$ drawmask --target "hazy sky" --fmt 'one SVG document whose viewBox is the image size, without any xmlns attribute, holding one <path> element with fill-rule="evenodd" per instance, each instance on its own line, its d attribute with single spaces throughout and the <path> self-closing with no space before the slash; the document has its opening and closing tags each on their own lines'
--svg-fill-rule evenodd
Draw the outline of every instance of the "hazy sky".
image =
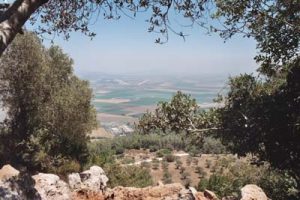
<svg viewBox="0 0 300 200">
<path fill-rule="evenodd" d="M 157 35 L 147 32 L 148 25 L 143 16 L 133 20 L 127 17 L 123 17 L 118 21 L 105 21 L 101 20 L 91 28 L 96 31 L 97 35 L 93 40 L 79 33 L 71 33 L 71 39 L 66 41 L 59 37 L 54 38 L 55 44 L 59 45 L 74 59 L 75 63 L 74 67 L 76 72 L 101 72 L 117 74 L 155 74 L 172 75 L 223 74 L 228 75 L 255 71 L 256 65 L 253 59 L 256 53 L 255 44 L 253 40 L 236 36 L 225 43 L 218 35 L 207 36 L 198 26 L 191 29 L 184 29 L 189 35 L 185 41 L 177 35 L 171 34 L 168 43 L 161 45 L 153 43 Z"/>
</svg>

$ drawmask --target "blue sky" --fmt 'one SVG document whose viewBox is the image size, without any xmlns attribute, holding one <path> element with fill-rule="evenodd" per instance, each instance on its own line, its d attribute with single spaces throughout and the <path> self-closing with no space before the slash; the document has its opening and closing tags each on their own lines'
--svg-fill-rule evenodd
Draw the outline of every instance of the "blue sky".
<svg viewBox="0 0 300 200">
<path fill-rule="evenodd" d="M 134 20 L 127 17 L 123 17 L 117 21 L 108 21 L 100 20 L 91 28 L 98 34 L 93 40 L 79 33 L 71 33 L 71 38 L 67 41 L 63 40 L 62 37 L 55 37 L 54 43 L 60 46 L 75 60 L 74 68 L 77 73 L 88 72 L 101 72 L 115 74 L 141 74 L 145 75 L 149 74 L 172 75 L 188 75 L 215 74 L 232 75 L 247 72 L 254 72 L 257 66 L 253 59 L 256 53 L 255 45 L 255 41 L 241 36 L 236 36 L 225 43 L 217 34 L 209 36 L 202 30 L 198 27 L 182 29 L 189 34 L 185 41 L 180 37 L 171 33 L 168 43 L 161 45 L 153 43 L 157 35 L 147 32 L 148 25 L 145 21 L 145 16 L 139 16 Z M 45 45 L 49 45 L 49 42 L 45 41 Z"/>
</svg>

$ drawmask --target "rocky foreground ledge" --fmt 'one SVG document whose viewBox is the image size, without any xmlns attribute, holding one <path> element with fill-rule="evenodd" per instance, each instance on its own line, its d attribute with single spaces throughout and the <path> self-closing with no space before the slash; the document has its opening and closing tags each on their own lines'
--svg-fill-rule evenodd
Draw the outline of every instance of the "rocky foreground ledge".
<svg viewBox="0 0 300 200">
<path fill-rule="evenodd" d="M 23 174 L 9 165 L 5 165 L 0 171 L 0 199 L 11 200 L 85 200 L 218 200 L 217 196 L 212 192 L 207 190 L 203 192 L 198 192 L 193 188 L 191 187 L 187 189 L 178 183 L 164 185 L 152 186 L 144 188 L 122 187 L 116 187 L 112 189 L 107 188 L 108 179 L 101 167 L 95 166 L 91 167 L 89 170 L 79 173 L 73 173 L 68 176 L 68 181 L 61 180 L 57 175 L 40 173 L 31 177 L 25 174 Z M 262 189 L 255 185 L 247 185 L 241 189 L 241 196 L 240 200 L 269 200 Z M 233 197 L 223 197 L 222 200 L 235 200 Z"/>
</svg>

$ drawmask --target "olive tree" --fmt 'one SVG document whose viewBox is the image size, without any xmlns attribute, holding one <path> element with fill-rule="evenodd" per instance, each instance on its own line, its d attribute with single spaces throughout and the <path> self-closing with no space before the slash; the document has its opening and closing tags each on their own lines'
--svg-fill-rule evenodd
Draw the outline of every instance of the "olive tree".
<svg viewBox="0 0 300 200">
<path fill-rule="evenodd" d="M 0 141 L 1 145 L 0 159 L 2 163 L 9 163 L 17 167 L 27 167 L 29 171 L 39 170 L 48 171 L 61 166 L 66 162 L 84 163 L 87 158 L 87 143 L 88 139 L 87 134 L 96 124 L 95 112 L 91 104 L 92 91 L 89 87 L 88 82 L 80 80 L 73 74 L 72 69 L 73 61 L 57 47 L 52 47 L 46 49 L 36 35 L 32 33 L 25 33 L 25 35 L 16 39 L 0 59 L 0 90 L 1 102 L 7 113 L 7 117 L 1 124 Z"/>
</svg>

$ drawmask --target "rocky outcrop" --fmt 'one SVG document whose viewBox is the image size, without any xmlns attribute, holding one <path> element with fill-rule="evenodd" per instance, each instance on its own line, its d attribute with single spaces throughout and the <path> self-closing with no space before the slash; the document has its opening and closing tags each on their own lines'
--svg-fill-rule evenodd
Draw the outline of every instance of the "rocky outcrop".
<svg viewBox="0 0 300 200">
<path fill-rule="evenodd" d="M 256 185 L 250 184 L 245 186 L 241 189 L 241 200 L 268 200 L 268 198 L 261 188 Z"/>
<path fill-rule="evenodd" d="M 209 190 L 205 190 L 204 192 L 204 196 L 210 200 L 219 200 L 216 194 Z"/>
<path fill-rule="evenodd" d="M 35 180 L 35 184 L 34 188 L 37 190 L 39 195 L 42 200 L 69 200 L 71 195 L 71 192 L 69 187 L 68 184 L 61 180 L 58 176 L 53 174 L 48 174 L 40 173 L 31 177 Z"/>
<path fill-rule="evenodd" d="M 22 173 L 7 164 L 0 171 L 0 200 L 53 200 L 216 200 L 219 198 L 211 191 L 207 190 L 203 192 L 197 192 L 195 188 L 190 187 L 188 189 L 177 183 L 165 185 L 161 184 L 157 186 L 153 186 L 144 188 L 122 187 L 118 187 L 111 189 L 107 188 L 108 179 L 101 167 L 95 166 L 81 173 L 73 173 L 68 176 L 68 183 L 60 179 L 57 175 L 40 173 L 31 177 Z M 268 200 L 262 189 L 255 185 L 246 185 L 241 191 L 241 200 Z"/>
<path fill-rule="evenodd" d="M 20 172 L 11 166 L 9 165 L 5 165 L 1 168 L 0 173 L 0 180 L 4 181 L 5 180 L 12 179 L 10 178 L 16 177 L 18 176 Z"/>
<path fill-rule="evenodd" d="M 26 174 L 23 174 L 9 165 L 4 165 L 0 171 L 0 199 L 11 200 L 18 200 L 35 199 L 39 200 L 40 199 L 38 193 L 35 189 L 34 186 L 34 182 L 31 177 Z"/>
<path fill-rule="evenodd" d="M 107 185 L 108 179 L 105 173 L 101 167 L 95 166 L 93 166 L 89 168 L 91 169 L 85 171 L 81 173 L 73 173 L 68 176 L 68 180 L 70 188 L 73 190 L 89 190 L 95 192 L 101 192 L 105 189 Z"/>
<path fill-rule="evenodd" d="M 171 184 L 160 186 L 149 187 L 143 188 L 121 187 L 115 187 L 117 188 L 110 189 L 105 192 L 105 199 L 110 200 L 163 200 L 161 199 L 170 200 L 193 200 L 194 198 L 193 194 L 192 193 L 189 189 L 185 189 L 182 185 L 178 183 L 173 183 L 175 184 Z"/>
</svg>

